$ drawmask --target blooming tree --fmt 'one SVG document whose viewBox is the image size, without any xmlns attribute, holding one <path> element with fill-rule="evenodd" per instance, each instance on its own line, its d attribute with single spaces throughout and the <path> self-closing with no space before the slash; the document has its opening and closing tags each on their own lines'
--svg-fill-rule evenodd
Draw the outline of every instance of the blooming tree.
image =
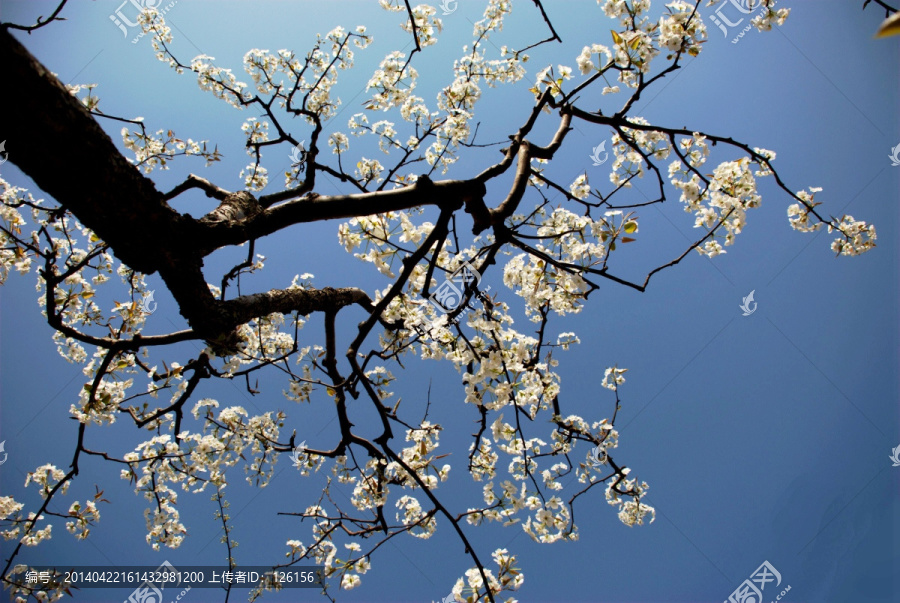
<svg viewBox="0 0 900 603">
<path fill-rule="evenodd" d="M 146 542 L 154 548 L 180 546 L 187 531 L 177 491 L 215 493 L 232 563 L 224 489 L 242 467 L 253 486 L 265 487 L 278 461 L 292 461 L 301 475 L 328 474 L 325 491 L 291 512 L 312 526 L 309 534 L 288 540 L 272 567 L 319 563 L 334 585 L 346 590 L 360 585 L 376 549 L 403 533 L 427 540 L 441 524 L 463 542 L 472 565 L 451 588 L 456 601 L 495 601 L 518 589 L 524 579 L 513 554 L 502 548 L 486 554 L 469 543 L 470 532 L 485 521 L 516 525 L 540 544 L 576 539 L 575 504 L 598 488 L 626 526 L 651 523 L 656 512 L 643 499 L 649 489 L 615 453 L 619 437 L 615 426 L 627 369 L 610 366 L 603 379 L 612 412 L 604 418 L 566 413 L 555 352 L 580 343 L 575 333 L 547 334 L 550 316 L 580 313 L 603 281 L 644 291 L 655 273 L 672 268 L 693 252 L 712 257 L 725 253 L 746 226 L 749 211 L 760 206 L 759 179 L 772 178 L 786 201 L 789 224 L 801 233 L 827 228 L 836 255 L 857 255 L 875 247 L 875 227 L 848 215 L 833 217 L 822 211 L 819 188 L 792 189 L 775 169 L 776 153 L 714 133 L 653 123 L 632 112 L 643 93 L 702 53 L 707 35 L 699 1 L 599 0 L 594 17 L 608 22 L 568 65 L 526 66 L 532 47 L 561 41 L 541 2 L 521 3 L 547 31 L 547 38 L 521 50 L 493 45 L 514 6 L 510 0 L 490 0 L 436 99 L 417 96 L 418 69 L 442 34 L 442 22 L 432 5 L 380 0 L 415 44 L 411 52 L 390 51 L 369 78 L 365 108 L 326 136 L 325 124 L 337 118 L 339 78 L 374 39 L 365 27 L 333 29 L 300 50 L 248 50 L 243 60 L 246 79 L 209 56 L 182 57 L 162 15 L 150 8 L 140 18 L 158 59 L 220 101 L 255 114 L 242 124 L 249 161 L 241 173 L 246 189 L 234 192 L 192 173 L 169 192 L 158 192 L 150 175 L 189 155 L 218 162 L 219 148 L 103 111 L 93 85 L 64 86 L 9 33 L 50 25 L 67 3 L 33 26 L 4 24 L 0 37 L 2 61 L 27 103 L 1 117 L 7 138 L 23 142 L 9 158 L 51 198 L 42 199 L 0 179 L 0 283 L 14 272 L 36 275 L 40 306 L 63 358 L 82 367 L 85 380 L 69 406 L 79 437 L 69 469 L 44 464 L 27 475 L 41 497 L 32 510 L 9 496 L 0 497 L 0 534 L 17 543 L 0 575 L 19 600 L 55 600 L 68 591 L 58 575 L 51 587 L 25 583 L 19 551 L 49 541 L 54 515 L 80 540 L 99 522 L 102 497 L 72 502 L 65 515 L 49 511 L 50 500 L 64 496 L 86 455 L 115 463 L 146 501 Z M 440 486 L 450 477 L 440 424 L 405 415 L 393 398 L 405 358 L 452 364 L 460 373 L 459 404 L 472 408 L 479 426 L 457 468 L 483 484 L 483 497 L 464 510 L 443 503 Z M 270 291 L 245 292 L 240 276 L 265 268 L 254 243 L 281 230 L 341 218 L 336 234 L 345 250 L 390 279 L 384 289 L 335 288 L 307 273 Z M 697 240 L 635 281 L 616 273 L 616 261 L 640 235 L 640 209 L 672 199 L 692 215 Z M 487 89 L 524 80 L 532 81 L 533 108 L 511 125 L 499 160 L 456 179 L 442 178 L 463 154 L 475 148 L 479 102 Z M 547 170 L 577 122 L 612 135 L 610 181 L 555 181 Z M 202 395 L 205 380 L 241 380 L 251 392 L 250 376 L 263 371 L 281 373 L 289 409 L 259 413 Z M 190 328 L 166 334 L 145 335 L 147 275 L 157 273 L 165 283 Z M 305 406 L 330 401 L 341 433 L 335 441 L 304 445 L 294 435 Z M 121 420 L 134 426 L 134 450 L 119 457 L 98 449 L 104 427 Z M 177 211 L 168 202 L 194 188 L 218 202 L 217 208 L 198 219 Z M 246 256 L 214 280 L 202 270 L 204 259 L 219 249 L 242 247 Z M 366 436 L 354 425 L 351 399 L 359 399 L 378 415 L 378 434 Z M 783 23 L 791 11 L 765 0 L 752 23 L 761 32 Z M 188 340 L 206 346 L 198 356 L 164 364 L 163 351 Z M 498 270 L 511 295 L 485 294 L 476 284 L 490 270 Z M 653 181 L 655 199 L 629 197 L 634 178 Z M 280 178 L 265 167 L 291 149 L 294 163 Z M 355 139 L 377 140 L 377 158 L 353 153 Z M 99 120 L 122 123 L 120 146 L 103 133 Z M 300 330 L 313 321 L 324 327 L 324 340 L 310 343 Z M 339 195 L 317 193 L 317 182 L 326 176 L 344 188 Z M 594 89 L 605 99 L 600 109 L 580 102 Z M 513 311 L 523 311 L 532 325 L 514 326 Z M 547 139 L 532 133 L 549 122 L 556 132 Z M 108 291 L 118 300 L 111 309 L 98 299 Z M 338 335 L 341 319 L 353 331 L 349 340 Z M 486 191 L 497 182 L 507 188 L 500 198 Z M 335 490 L 345 491 L 351 505 L 339 504 Z M 567 475 L 577 478 L 574 490 L 561 485 Z M 254 594 L 281 587 L 274 579 Z"/>
</svg>

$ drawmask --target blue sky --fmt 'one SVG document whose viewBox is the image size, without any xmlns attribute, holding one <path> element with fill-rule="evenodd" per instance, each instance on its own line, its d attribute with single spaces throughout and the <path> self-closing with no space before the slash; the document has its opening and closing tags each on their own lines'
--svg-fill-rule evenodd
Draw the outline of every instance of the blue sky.
<svg viewBox="0 0 900 603">
<path fill-rule="evenodd" d="M 820 185 L 824 212 L 867 220 L 878 227 L 878 248 L 858 258 L 834 258 L 827 233 L 792 232 L 785 214 L 790 200 L 766 179 L 761 186 L 763 202 L 728 253 L 711 260 L 692 254 L 678 267 L 655 276 L 645 294 L 604 281 L 582 314 L 551 321 L 551 332 L 577 331 L 583 343 L 557 356 L 567 410 L 595 420 L 610 415 L 615 399 L 598 384 L 605 366 L 628 367 L 619 420 L 619 457 L 651 486 L 648 501 L 658 512 L 652 526 L 625 528 L 599 492 L 577 506 L 578 543 L 536 545 L 518 527 L 467 529 L 483 556 L 501 546 L 516 554 L 526 577 L 520 601 L 721 601 L 767 559 L 791 588 L 782 601 L 895 601 L 899 594 L 900 468 L 892 468 L 888 455 L 898 443 L 898 175 L 887 156 L 900 141 L 898 126 L 898 40 L 871 38 L 884 13 L 854 1 L 784 0 L 793 13 L 783 27 L 768 33 L 750 32 L 735 45 L 712 26 L 703 54 L 647 92 L 632 113 L 662 125 L 700 129 L 778 152 L 774 165 L 793 191 Z M 65 83 L 97 83 L 102 109 L 117 116 L 143 116 L 148 127 L 216 143 L 226 158 L 209 170 L 189 157 L 152 176 L 160 190 L 168 190 L 193 171 L 232 191 L 242 186 L 237 174 L 247 162 L 239 125 L 253 113 L 236 111 L 156 61 L 147 39 L 131 44 L 107 18 L 120 4 L 100 1 L 66 7 L 66 21 L 18 38 Z M 33 506 L 36 492 L 22 488 L 27 472 L 46 462 L 67 467 L 77 430 L 67 411 L 84 381 L 79 369 L 59 358 L 35 301 L 34 276 L 12 276 L 0 292 L 0 436 L 10 457 L 0 468 L 0 492 Z M 181 2 L 169 12 L 177 53 L 186 59 L 202 52 L 242 74 L 240 59 L 251 48 L 308 50 L 316 33 L 365 23 L 376 40 L 338 84 L 345 110 L 325 129 L 346 131 L 346 120 L 361 109 L 367 76 L 387 52 L 406 42 L 395 18 L 370 2 Z M 190 534 L 180 549 L 155 553 L 144 542 L 143 504 L 113 466 L 86 460 L 78 480 L 56 510 L 92 494 L 97 483 L 112 503 L 101 507 L 102 519 L 86 542 L 75 541 L 57 520 L 52 541 L 24 554 L 31 565 L 222 564 L 225 556 L 208 493 L 178 497 Z M 340 594 L 340 601 L 440 601 L 470 563 L 445 521 L 430 541 L 400 538 L 382 548 L 360 589 Z M 280 561 L 287 538 L 308 539 L 310 526 L 275 513 L 302 509 L 319 495 L 320 481 L 300 479 L 286 458 L 279 461 L 272 485 L 261 491 L 246 486 L 238 469 L 229 488 L 238 562 L 252 566 Z M 525 82 L 486 91 L 476 117 L 484 141 L 502 140 L 528 118 L 534 72 L 549 64 L 571 65 L 584 44 L 609 43 L 610 23 L 594 2 L 557 1 L 546 7 L 564 42 L 533 50 Z M 291 228 L 256 244 L 268 269 L 244 283 L 258 290 L 287 285 L 296 273 L 313 272 L 317 286 L 384 287 L 385 278 L 341 250 L 336 222 Z M 458 459 L 442 492 L 456 512 L 478 503 L 480 488 L 464 473 L 464 457 L 477 413 L 464 405 L 459 375 L 447 364 L 412 362 L 402 374 L 397 393 L 411 409 L 423 408 L 431 385 L 431 419 L 445 425 L 442 445 Z M 632 280 L 674 257 L 697 236 L 676 198 L 664 205 L 641 209 L 640 239 L 614 269 Z M 284 407 L 291 415 L 287 426 L 312 445 L 328 442 L 337 430 L 326 404 L 295 409 L 281 394 L 282 382 L 271 378 L 252 399 L 237 383 L 204 383 L 202 395 L 261 412 Z M 431 103 L 485 3 L 465 0 L 445 21 L 440 42 L 419 57 L 420 95 Z M 567 184 L 583 171 L 602 183 L 608 166 L 593 167 L 589 155 L 611 133 L 578 122 L 550 173 Z M 523 46 L 547 35 L 532 3 L 518 2 L 496 45 Z M 91 430 L 88 445 L 121 456 L 146 438 L 121 421 L 109 430 Z M 185 325 L 157 276 L 149 277 L 159 308 L 147 323 L 147 333 L 169 332 Z M 51 12 L 56 3 L 2 1 L 3 20 L 24 23 Z M 498 153 L 490 148 L 466 157 L 451 169 L 447 178 L 469 178 Z M 269 193 L 290 164 L 287 146 L 264 162 L 273 176 Z M 183 196 L 174 207 L 200 216 L 213 206 L 200 194 Z M 225 271 L 243 251 L 225 250 L 209 258 L 207 275 Z M 87 591 L 80 601 L 122 601 L 130 591 Z M 502 285 L 498 270 L 484 278 L 513 308 L 521 301 Z M 199 344 L 187 343 L 164 355 L 183 364 L 198 353 Z M 270 601 L 319 600 L 314 590 L 267 596 Z M 33 187 L 10 161 L 1 176 L 15 185 Z M 531 138 L 544 143 L 557 126 L 555 117 L 539 124 Z M 738 306 L 752 289 L 759 309 L 745 318 Z M 194 589 L 184 602 L 221 600 L 215 592 Z M 639 200 L 656 192 L 647 178 L 630 193 Z M 303 335 L 312 343 L 322 329 L 314 319 Z M 103 123 L 115 141 L 121 125 Z M 737 158 L 714 148 L 714 161 Z M 350 407 L 363 426 L 365 409 Z M 304 125 L 295 123 L 294 136 L 304 138 Z M 322 194 L 338 190 L 323 181 Z"/>
</svg>

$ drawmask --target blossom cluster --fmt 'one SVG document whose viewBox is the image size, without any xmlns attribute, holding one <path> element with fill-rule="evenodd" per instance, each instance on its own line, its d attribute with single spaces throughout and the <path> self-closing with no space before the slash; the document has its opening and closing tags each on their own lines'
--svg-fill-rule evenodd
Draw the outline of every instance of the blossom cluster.
<svg viewBox="0 0 900 603">
<path fill-rule="evenodd" d="M 736 235 L 742 231 L 746 223 L 746 210 L 758 207 L 761 201 L 752 167 L 754 161 L 760 168 L 755 172 L 755 176 L 766 176 L 771 174 L 769 163 L 776 154 L 759 148 L 755 160 L 745 157 L 719 164 L 709 176 L 701 175 L 697 169 L 707 161 L 709 150 L 706 138 L 695 132 L 692 137 L 681 138 L 678 149 L 679 159 L 669 165 L 668 173 L 671 184 L 681 191 L 681 199 L 686 212 L 693 213 L 695 218 L 694 227 L 707 229 L 710 233 L 707 241 L 696 249 L 700 253 L 712 257 L 726 252 L 717 239 L 723 238 L 726 246 L 732 245 Z M 719 227 L 724 227 L 725 236 L 718 235 Z"/>
<path fill-rule="evenodd" d="M 474 332 L 461 339 L 450 335 L 447 323 L 438 318 L 432 322 L 436 332 L 430 341 L 419 341 L 420 357 L 427 359 L 448 359 L 462 369 L 467 403 L 497 414 L 491 425 L 491 438 L 478 438 L 470 447 L 470 470 L 476 480 L 487 480 L 484 491 L 485 508 L 470 508 L 466 520 L 476 525 L 486 520 L 510 524 L 520 522 L 519 513 L 528 514 L 521 527 L 536 541 L 547 542 L 578 537 L 567 505 L 558 497 L 543 498 L 528 486 L 529 476 L 539 476 L 546 490 L 561 490 L 560 478 L 572 469 L 563 461 L 542 467 L 541 458 L 568 453 L 573 447 L 566 433 L 582 433 L 609 450 L 617 445 L 618 435 L 606 420 L 590 426 L 577 415 L 557 419 L 562 427 L 551 432 L 550 443 L 539 437 L 525 437 L 516 426 L 503 421 L 503 409 L 513 409 L 535 419 L 541 411 L 547 411 L 560 390 L 560 378 L 552 369 L 556 360 L 536 361 L 532 356 L 538 341 L 513 329 L 506 304 L 496 301 L 486 315 L 469 315 L 465 324 Z M 600 240 L 638 231 L 636 218 L 613 210 L 596 222 L 559 208 L 542 215 L 535 225 L 540 236 L 551 242 L 541 250 L 562 256 L 568 262 L 602 259 L 606 249 Z M 391 213 L 365 218 L 355 218 L 341 226 L 338 237 L 349 251 L 362 247 L 369 251 L 356 257 L 380 265 L 382 271 L 389 270 L 389 259 L 397 254 L 400 241 L 421 240 L 433 227 L 429 224 L 417 229 L 404 214 Z M 507 264 L 506 276 L 526 281 L 520 288 L 539 297 L 529 302 L 533 311 L 546 306 L 563 312 L 576 311 L 583 287 L 565 284 L 563 275 L 527 277 L 529 269 L 515 260 Z M 415 443 L 401 452 L 405 463 L 419 472 L 418 481 L 432 488 L 442 481 L 450 466 L 438 467 L 431 462 L 438 431 L 429 424 L 406 434 Z M 403 296 L 398 296 L 386 309 L 382 318 L 391 322 L 402 320 L 406 325 L 414 325 L 432 310 L 430 304 L 415 303 L 425 286 L 426 266 L 414 266 Z M 432 526 L 419 499 L 403 497 L 399 519 L 428 535 Z M 452 273 L 475 254 L 474 247 L 453 255 L 445 249 L 436 254 L 436 266 L 443 272 Z M 383 497 L 386 490 L 374 489 L 374 474 L 365 481 L 346 480 L 356 486 L 355 494 L 365 494 L 358 500 L 372 506 L 375 493 Z M 507 455 L 509 479 L 501 481 L 499 490 L 494 487 L 500 459 L 498 452 Z M 611 368 L 607 387 L 614 388 L 624 383 L 624 369 Z M 588 469 L 584 465 L 579 475 L 588 482 L 597 479 L 596 468 Z M 567 347 L 578 341 L 570 335 L 559 338 Z M 393 463 L 387 462 L 385 474 L 394 476 Z M 371 460 L 365 474 L 377 469 Z M 409 482 L 408 474 L 401 472 L 398 477 Z"/>
<path fill-rule="evenodd" d="M 492 557 L 498 567 L 496 577 L 492 569 L 484 569 L 484 574 L 487 578 L 487 585 L 479 568 L 475 567 L 467 569 L 464 576 L 457 579 L 451 592 L 456 601 L 482 601 L 487 600 L 487 591 L 494 597 L 506 591 L 517 591 L 524 582 L 524 575 L 515 565 L 517 556 L 510 554 L 506 548 L 494 550 Z M 514 603 L 515 599 L 511 598 L 506 599 L 506 603 Z"/>
<path fill-rule="evenodd" d="M 173 130 L 158 130 L 155 136 L 144 131 L 130 131 L 128 127 L 123 127 L 121 131 L 124 146 L 135 154 L 132 163 L 142 168 L 144 172 L 150 174 L 155 167 L 165 170 L 169 168 L 168 164 L 176 155 L 191 155 L 204 157 L 207 166 L 222 159 L 218 149 L 208 150 L 206 141 L 194 141 L 190 138 L 185 141 L 174 136 Z"/>
</svg>

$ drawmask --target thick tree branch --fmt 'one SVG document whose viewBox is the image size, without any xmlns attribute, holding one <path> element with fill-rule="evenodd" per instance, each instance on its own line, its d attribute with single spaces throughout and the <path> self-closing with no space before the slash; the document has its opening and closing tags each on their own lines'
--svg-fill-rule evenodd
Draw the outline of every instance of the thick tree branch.
<svg viewBox="0 0 900 603">
<path fill-rule="evenodd" d="M 83 105 L 82 106 L 50 72 L 4 28 L 0 33 L 0 61 L 4 66 L 8 80 L 16 83 L 16 95 L 29 101 L 20 104 L 17 110 L 0 112 L 0 130 L 7 136 L 10 159 L 40 187 L 74 213 L 80 221 L 111 246 L 119 258 L 134 269 L 146 273 L 155 272 L 168 254 L 182 246 L 174 226 L 185 219 L 167 205 L 153 183 L 126 160 Z"/>
<path fill-rule="evenodd" d="M 486 188 L 481 180 L 432 182 L 424 177 L 414 186 L 394 190 L 329 197 L 309 196 L 266 209 L 247 191 L 230 193 L 194 175 L 164 196 L 123 156 L 90 114 L 41 63 L 5 30 L 0 33 L 0 56 L 22 95 L 29 100 L 19 112 L 0 115 L 0 130 L 9 136 L 12 160 L 42 188 L 108 244 L 118 258 L 135 270 L 146 274 L 161 273 L 183 314 L 199 336 L 230 347 L 235 327 L 253 318 L 275 312 L 308 312 L 334 310 L 352 303 L 367 303 L 366 293 L 356 289 L 291 290 L 271 291 L 224 302 L 213 298 L 202 272 L 202 258 L 220 247 L 239 244 L 271 234 L 293 224 L 366 215 L 413 208 L 421 205 L 454 206 L 473 198 L 482 199 Z M 165 201 L 191 188 L 198 188 L 222 202 L 218 208 L 200 220 L 177 213 Z M 42 146 L 26 143 L 34 139 L 47 142 Z"/>
<path fill-rule="evenodd" d="M 404 210 L 426 205 L 434 205 L 441 208 L 457 206 L 461 201 L 467 203 L 471 200 L 483 201 L 486 189 L 483 183 L 471 180 L 467 181 L 453 180 L 434 182 L 422 176 L 414 186 L 385 191 L 344 195 L 307 197 L 281 204 L 242 220 L 229 220 L 193 224 L 188 234 L 197 246 L 199 253 L 204 256 L 223 246 L 240 244 L 248 240 L 261 238 L 293 224 L 306 223 L 332 219 L 341 219 Z"/>
<path fill-rule="evenodd" d="M 207 196 L 221 200 L 225 200 L 226 197 L 232 193 L 217 186 L 205 179 L 194 174 L 190 174 L 185 181 L 164 195 L 164 199 L 167 201 L 192 188 L 199 188 L 205 192 Z"/>
</svg>

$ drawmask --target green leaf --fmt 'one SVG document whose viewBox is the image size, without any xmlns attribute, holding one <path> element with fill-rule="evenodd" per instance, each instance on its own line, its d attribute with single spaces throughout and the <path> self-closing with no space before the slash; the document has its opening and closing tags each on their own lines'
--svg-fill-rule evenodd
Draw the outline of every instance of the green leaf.
<svg viewBox="0 0 900 603">
<path fill-rule="evenodd" d="M 638 223 L 632 220 L 625 223 L 624 226 L 624 231 L 629 234 L 636 232 L 638 228 Z"/>
<path fill-rule="evenodd" d="M 611 30 L 612 37 L 615 43 L 618 44 L 622 44 L 624 40 L 623 39 L 619 33 L 613 30 Z"/>
</svg>

